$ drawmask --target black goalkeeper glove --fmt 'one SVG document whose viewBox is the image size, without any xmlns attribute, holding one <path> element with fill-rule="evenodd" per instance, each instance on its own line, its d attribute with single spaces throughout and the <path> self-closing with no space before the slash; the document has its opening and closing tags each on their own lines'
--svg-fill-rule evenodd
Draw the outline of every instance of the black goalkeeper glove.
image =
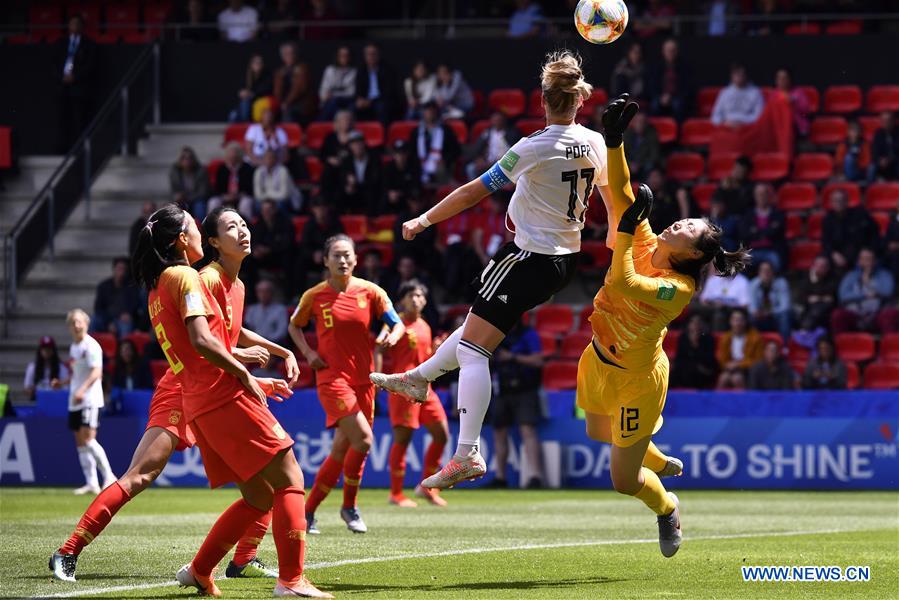
<svg viewBox="0 0 899 600">
<path fill-rule="evenodd" d="M 606 146 L 610 148 L 617 148 L 623 143 L 623 133 L 627 128 L 631 120 L 639 109 L 639 105 L 635 102 L 629 100 L 629 96 L 626 92 L 608 104 L 602 115 L 602 121 L 604 129 L 604 134 Z"/>
<path fill-rule="evenodd" d="M 645 184 L 641 184 L 634 203 L 624 211 L 619 221 L 617 231 L 633 235 L 638 225 L 649 217 L 652 209 L 653 199 L 653 195 L 649 187 Z"/>
</svg>

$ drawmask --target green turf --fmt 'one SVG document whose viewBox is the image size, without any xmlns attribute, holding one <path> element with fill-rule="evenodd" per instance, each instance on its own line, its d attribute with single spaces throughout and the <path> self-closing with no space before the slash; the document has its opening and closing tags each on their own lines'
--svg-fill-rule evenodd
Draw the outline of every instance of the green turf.
<svg viewBox="0 0 899 600">
<path fill-rule="evenodd" d="M 608 491 L 453 491 L 444 495 L 451 503 L 448 510 L 425 506 L 412 510 L 387 506 L 385 490 L 363 490 L 360 505 L 371 532 L 352 536 L 338 518 L 339 490 L 318 510 L 322 535 L 310 539 L 307 554 L 308 575 L 315 583 L 341 597 L 366 598 L 858 598 L 896 598 L 899 581 L 899 494 L 882 492 L 838 493 L 808 492 L 680 492 L 686 541 L 675 559 L 663 559 L 658 550 L 654 517 L 640 502 Z M 168 585 L 177 569 L 191 558 L 214 519 L 236 496 L 235 490 L 151 490 L 125 507 L 104 533 L 80 555 L 77 585 L 51 581 L 46 559 L 66 538 L 89 500 L 66 489 L 1 489 L 0 494 L 0 597 L 23 597 L 70 593 L 91 597 L 163 598 L 189 597 L 191 592 Z M 743 583 L 740 565 L 870 565 L 872 580 L 866 583 Z M 226 598 L 270 598 L 272 581 L 236 580 L 220 583 Z M 273 565 L 276 561 L 271 536 L 265 538 L 259 556 Z M 90 591 L 115 586 L 146 586 L 103 594 Z M 449 557 L 421 556 L 440 552 L 460 552 Z M 527 545 L 564 545 L 560 547 L 536 549 Z M 472 553 L 477 548 L 497 551 Z"/>
</svg>

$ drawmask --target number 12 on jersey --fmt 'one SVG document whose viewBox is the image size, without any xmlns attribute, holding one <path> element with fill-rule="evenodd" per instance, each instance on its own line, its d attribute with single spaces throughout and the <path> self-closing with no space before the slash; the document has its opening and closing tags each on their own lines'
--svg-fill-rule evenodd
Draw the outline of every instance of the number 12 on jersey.
<svg viewBox="0 0 899 600">
<path fill-rule="evenodd" d="M 569 200 L 568 205 L 568 217 L 569 221 L 575 221 L 584 222 L 586 213 L 588 209 L 589 199 L 592 191 L 595 172 L 594 167 L 580 169 L 579 175 L 577 170 L 563 171 L 561 174 L 561 180 L 570 184 Z M 579 198 L 577 190 L 577 183 L 579 178 L 586 180 L 585 193 L 583 201 L 584 209 L 578 217 L 576 214 L 577 202 Z"/>
</svg>

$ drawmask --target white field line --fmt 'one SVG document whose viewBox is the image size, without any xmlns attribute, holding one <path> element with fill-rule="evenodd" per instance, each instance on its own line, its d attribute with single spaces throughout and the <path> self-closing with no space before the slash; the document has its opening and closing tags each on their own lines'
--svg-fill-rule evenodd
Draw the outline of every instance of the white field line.
<svg viewBox="0 0 899 600">
<path fill-rule="evenodd" d="M 305 570 L 313 570 L 360 564 L 398 561 L 402 560 L 445 557 L 472 554 L 581 547 L 641 544 L 658 542 L 657 538 L 645 539 L 611 540 L 602 540 L 521 545 L 504 547 L 471 548 L 425 553 L 362 558 L 307 564 Z M 764 537 L 783 537 L 862 532 L 871 529 L 828 529 L 824 530 L 805 530 L 735 534 L 705 535 L 685 537 L 684 541 L 699 541 L 745 539 Z M 84 589 L 46 595 L 33 596 L 30 598 L 69 598 L 108 593 L 133 591 L 178 586 L 178 581 L 173 581 Z"/>
</svg>

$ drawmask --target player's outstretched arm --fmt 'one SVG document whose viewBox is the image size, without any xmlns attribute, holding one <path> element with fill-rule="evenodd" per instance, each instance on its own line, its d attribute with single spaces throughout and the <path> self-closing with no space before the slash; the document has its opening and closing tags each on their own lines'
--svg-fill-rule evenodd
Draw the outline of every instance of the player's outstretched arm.
<svg viewBox="0 0 899 600">
<path fill-rule="evenodd" d="M 479 177 L 456 189 L 434 206 L 422 215 L 403 224 L 403 237 L 407 240 L 411 240 L 429 226 L 445 221 L 469 208 L 473 207 L 491 192 Z"/>
</svg>

